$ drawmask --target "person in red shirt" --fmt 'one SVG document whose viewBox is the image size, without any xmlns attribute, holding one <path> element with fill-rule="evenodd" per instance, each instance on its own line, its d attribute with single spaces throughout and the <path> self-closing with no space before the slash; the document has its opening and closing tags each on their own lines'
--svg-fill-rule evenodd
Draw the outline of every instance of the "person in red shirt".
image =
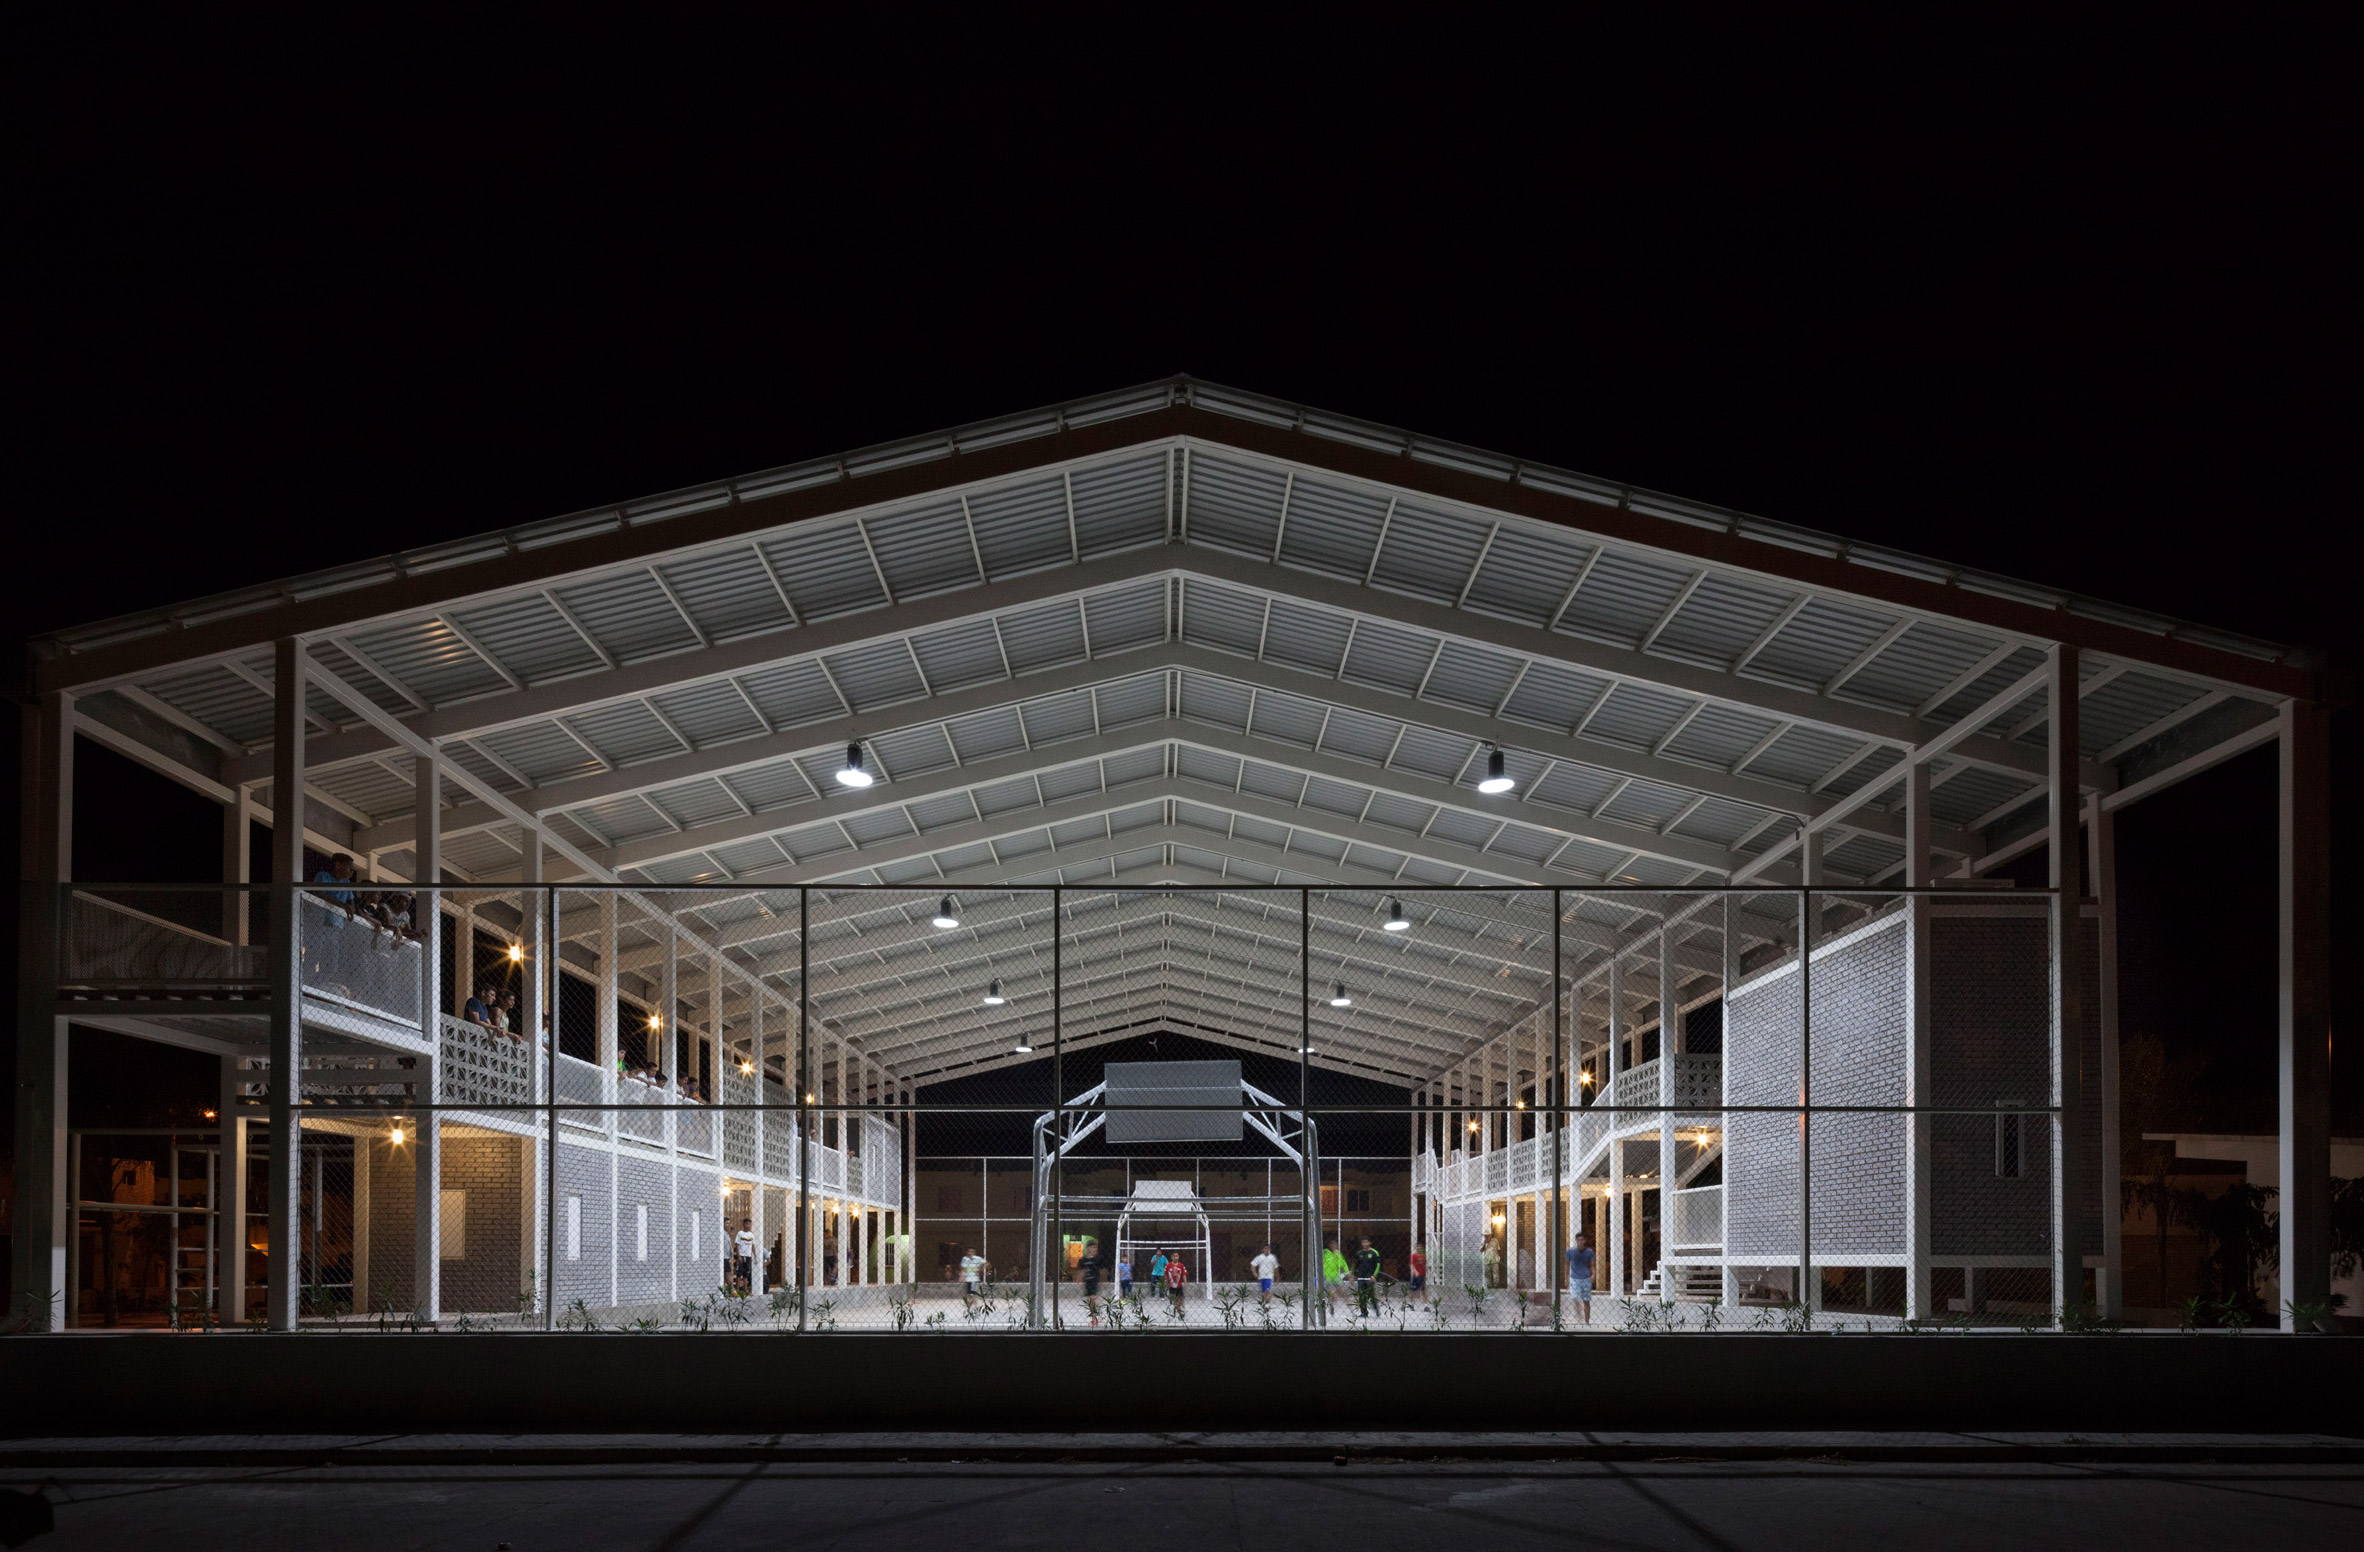
<svg viewBox="0 0 2364 1552">
<path fill-rule="evenodd" d="M 1187 1263 L 1179 1253 L 1169 1255 L 1164 1275 L 1177 1316 L 1182 1312 L 1184 1301 L 1184 1292 L 1188 1277 Z"/>
<path fill-rule="evenodd" d="M 1407 1266 L 1410 1290 L 1415 1293 L 1423 1291 L 1427 1266 L 1424 1252 L 1416 1248 L 1409 1255 Z"/>
</svg>

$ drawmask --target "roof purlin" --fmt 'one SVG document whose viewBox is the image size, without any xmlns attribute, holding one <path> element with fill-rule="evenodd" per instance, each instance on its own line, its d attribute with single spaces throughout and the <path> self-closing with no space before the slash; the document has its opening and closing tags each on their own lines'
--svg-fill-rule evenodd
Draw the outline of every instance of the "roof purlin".
<svg viewBox="0 0 2364 1552">
<path fill-rule="evenodd" d="M 1586 532 L 1614 542 L 1787 580 L 1820 591 L 2099 652 L 2273 695 L 2313 699 L 2321 695 L 2318 672 L 2137 630 L 2064 609 L 2051 609 L 1546 490 L 1185 405 L 1178 405 L 975 451 L 958 451 L 908 467 L 718 506 L 713 509 L 472 565 L 400 577 L 393 581 L 35 662 L 37 689 L 71 689 L 256 646 L 281 634 L 305 635 L 348 628 L 363 619 L 439 607 L 463 598 L 546 584 L 558 577 L 651 559 L 810 519 L 845 513 L 1175 437 L 1241 451 Z M 372 607 L 358 616 L 352 606 L 363 598 Z"/>
</svg>

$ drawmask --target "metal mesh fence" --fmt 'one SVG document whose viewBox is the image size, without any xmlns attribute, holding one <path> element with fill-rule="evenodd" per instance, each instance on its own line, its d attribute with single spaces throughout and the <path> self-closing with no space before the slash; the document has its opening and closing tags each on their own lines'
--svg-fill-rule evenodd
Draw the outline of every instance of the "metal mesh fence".
<svg viewBox="0 0 2364 1552">
<path fill-rule="evenodd" d="M 297 926 L 298 1318 L 316 1324 L 743 1330 L 1594 1330 L 1840 1322 L 2028 1323 L 2054 1317 L 2057 1122 L 2049 895 L 2029 892 L 1234 887 L 390 888 L 338 881 L 301 890 Z M 170 1142 L 108 1157 L 133 1181 L 83 1203 L 76 1321 L 252 1320 L 271 1277 L 268 1017 L 249 1012 L 232 1105 L 248 1163 L 225 1171 L 218 1131 L 169 1171 Z M 266 912 L 206 890 L 169 902 L 75 890 L 65 957 L 88 994 L 232 1003 L 261 953 L 221 934 Z M 236 1249 L 216 1207 L 242 1175 L 255 1226 Z M 1186 1070 L 1188 1092 L 1109 1074 Z"/>
</svg>

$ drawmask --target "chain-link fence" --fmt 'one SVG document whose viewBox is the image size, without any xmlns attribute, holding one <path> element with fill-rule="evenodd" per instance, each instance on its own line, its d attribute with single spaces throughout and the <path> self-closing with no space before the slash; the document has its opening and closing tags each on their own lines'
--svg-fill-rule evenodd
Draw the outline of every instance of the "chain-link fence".
<svg viewBox="0 0 2364 1552">
<path fill-rule="evenodd" d="M 2080 1201 L 2079 1243 L 2099 1252 L 2098 1094 L 2070 1117 L 2070 1182 L 2061 1173 L 2061 1063 L 2098 1069 L 2098 1020 L 2060 1030 L 2052 896 L 2046 891 L 1208 886 L 401 887 L 334 879 L 302 889 L 293 909 L 295 1029 L 273 1028 L 267 904 L 252 891 L 74 888 L 63 901 L 65 995 L 206 1029 L 225 1042 L 224 1126 L 92 1151 L 79 1177 L 75 1323 L 248 1323 L 282 1307 L 266 1293 L 291 1283 L 297 1319 L 316 1325 L 794 1330 L 1563 1330 L 2056 1322 L 2088 1289 L 2080 1264 L 2064 1301 L 2054 1215 Z M 273 1122 L 297 1137 L 293 1205 L 270 1191 Z M 275 1267 L 272 1222 L 292 1213 L 294 1259 Z M 276 1085 L 271 1052 L 293 1040 L 293 1093 Z"/>
</svg>

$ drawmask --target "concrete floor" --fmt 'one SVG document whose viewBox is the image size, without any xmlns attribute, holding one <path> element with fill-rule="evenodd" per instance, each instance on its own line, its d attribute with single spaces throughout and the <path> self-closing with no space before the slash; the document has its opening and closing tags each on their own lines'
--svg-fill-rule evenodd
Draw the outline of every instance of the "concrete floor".
<svg viewBox="0 0 2364 1552">
<path fill-rule="evenodd" d="M 661 1444 L 647 1440 L 635 1460 L 601 1465 L 69 1466 L 0 1470 L 0 1484 L 47 1498 L 56 1530 L 24 1544 L 40 1548 L 255 1549 L 683 1549 L 825 1546 L 842 1549 L 1151 1546 L 1197 1549 L 1337 1547 L 1796 1548 L 1827 1544 L 1929 1548 L 2176 1546 L 2322 1548 L 2364 1542 L 2364 1466 L 2255 1462 L 2232 1464 L 1850 1461 L 1836 1455 L 1786 1460 L 1440 1461 L 1358 1456 L 1350 1465 L 1273 1461 L 1192 1464 L 935 1461 L 663 1463 Z"/>
</svg>

